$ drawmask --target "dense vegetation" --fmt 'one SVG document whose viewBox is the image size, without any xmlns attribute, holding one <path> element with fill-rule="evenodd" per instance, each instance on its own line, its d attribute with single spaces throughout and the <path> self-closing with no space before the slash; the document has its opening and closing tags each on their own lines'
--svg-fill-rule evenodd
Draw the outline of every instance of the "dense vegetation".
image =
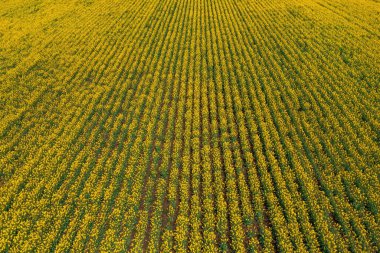
<svg viewBox="0 0 380 253">
<path fill-rule="evenodd" d="M 306 252 L 380 252 L 380 2 L 373 0 L 48 0 L 1 0 L 0 8 L 0 252 L 121 252 L 187 252 L 246 252 L 251 251 Z"/>
</svg>

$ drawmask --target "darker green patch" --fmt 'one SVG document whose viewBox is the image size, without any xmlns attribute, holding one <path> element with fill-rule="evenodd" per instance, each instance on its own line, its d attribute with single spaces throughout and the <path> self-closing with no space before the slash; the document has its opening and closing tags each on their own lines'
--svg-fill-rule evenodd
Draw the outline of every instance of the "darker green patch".
<svg viewBox="0 0 380 253">
<path fill-rule="evenodd" d="M 168 173 L 169 175 L 168 170 L 162 170 L 159 172 L 159 176 L 164 179 L 168 178 Z"/>
<path fill-rule="evenodd" d="M 6 181 L 6 174 L 2 171 L 0 171 L 0 186 L 4 185 Z"/>
<path fill-rule="evenodd" d="M 367 114 L 363 112 L 361 116 L 362 121 L 367 122 L 369 121 L 369 118 Z"/>
<path fill-rule="evenodd" d="M 303 40 L 297 39 L 296 42 L 297 47 L 304 53 L 309 51 L 309 46 L 307 42 Z"/>
<path fill-rule="evenodd" d="M 94 2 L 94 0 L 80 0 L 76 3 L 78 3 L 78 5 L 87 6 L 85 7 L 91 6 Z"/>
<path fill-rule="evenodd" d="M 223 241 L 220 245 L 220 248 L 222 252 L 226 252 L 228 249 L 228 247 L 226 243 L 224 242 Z"/>
<path fill-rule="evenodd" d="M 243 220 L 243 224 L 246 226 L 248 226 L 252 224 L 252 221 L 250 217 L 244 217 Z"/>
<path fill-rule="evenodd" d="M 366 204 L 366 209 L 372 213 L 373 215 L 377 215 L 378 213 L 378 208 L 374 202 L 370 201 L 369 200 Z"/>
<path fill-rule="evenodd" d="M 350 65 L 351 65 L 351 61 L 353 56 L 353 52 L 346 49 L 342 47 L 339 48 L 339 53 L 341 58 L 345 64 Z"/>
</svg>

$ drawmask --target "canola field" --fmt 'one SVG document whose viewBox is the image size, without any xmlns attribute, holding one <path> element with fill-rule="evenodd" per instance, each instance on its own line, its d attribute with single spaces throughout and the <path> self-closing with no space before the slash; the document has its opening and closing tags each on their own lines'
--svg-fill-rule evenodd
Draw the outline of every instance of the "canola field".
<svg viewBox="0 0 380 253">
<path fill-rule="evenodd" d="M 1 0 L 0 5 L 0 252 L 380 252 L 380 1 L 372 0 Z"/>
</svg>

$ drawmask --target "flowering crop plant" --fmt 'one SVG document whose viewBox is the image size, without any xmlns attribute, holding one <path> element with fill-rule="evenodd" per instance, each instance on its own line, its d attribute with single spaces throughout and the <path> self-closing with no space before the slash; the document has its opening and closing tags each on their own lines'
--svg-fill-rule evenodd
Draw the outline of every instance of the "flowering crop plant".
<svg viewBox="0 0 380 253">
<path fill-rule="evenodd" d="M 380 252 L 380 1 L 372 0 L 0 0 L 0 252 L 304 252 Z"/>
</svg>

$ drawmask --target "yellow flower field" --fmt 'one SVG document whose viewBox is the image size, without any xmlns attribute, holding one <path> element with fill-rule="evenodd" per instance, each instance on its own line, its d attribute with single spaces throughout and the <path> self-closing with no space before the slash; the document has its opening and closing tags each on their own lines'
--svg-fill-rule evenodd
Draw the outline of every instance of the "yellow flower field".
<svg viewBox="0 0 380 253">
<path fill-rule="evenodd" d="M 380 252 L 380 1 L 372 0 L 1 0 L 0 5 L 0 252 Z"/>
</svg>

